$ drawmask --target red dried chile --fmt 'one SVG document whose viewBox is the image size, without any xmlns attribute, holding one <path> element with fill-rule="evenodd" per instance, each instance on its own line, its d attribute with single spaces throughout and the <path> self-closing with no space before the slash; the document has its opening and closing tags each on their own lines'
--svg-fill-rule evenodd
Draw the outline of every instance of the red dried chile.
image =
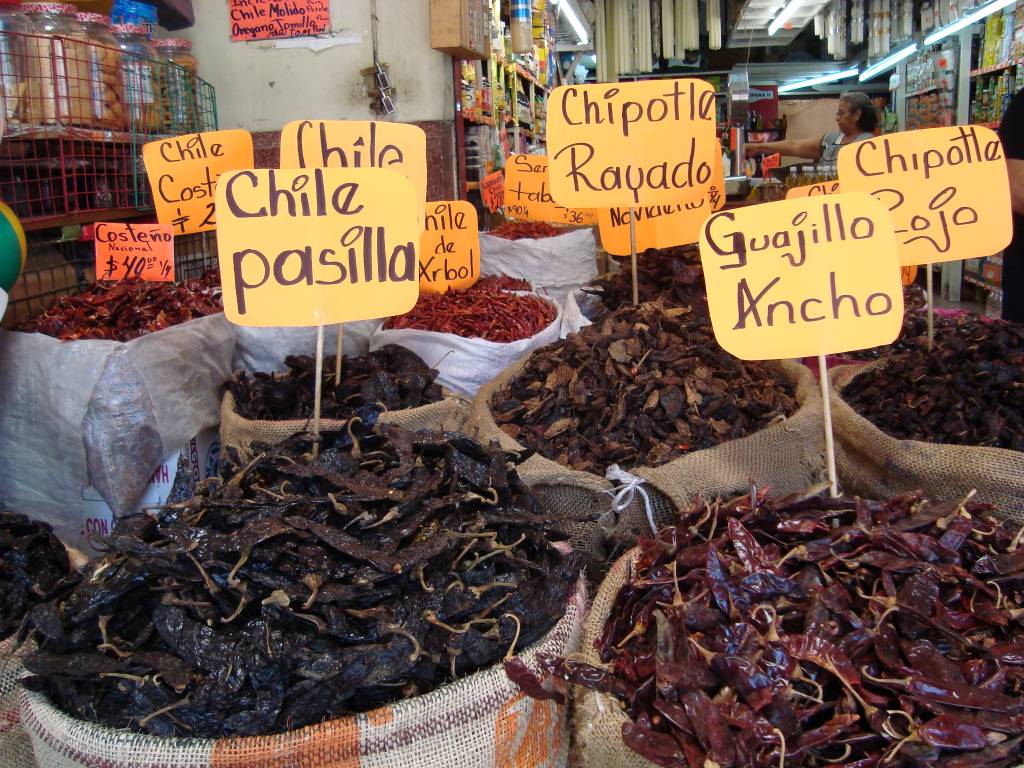
<svg viewBox="0 0 1024 768">
<path fill-rule="evenodd" d="M 493 236 L 509 240 L 530 239 L 542 239 L 565 234 L 568 230 L 556 227 L 543 222 L 524 222 L 508 221 L 485 233 Z"/>
</svg>

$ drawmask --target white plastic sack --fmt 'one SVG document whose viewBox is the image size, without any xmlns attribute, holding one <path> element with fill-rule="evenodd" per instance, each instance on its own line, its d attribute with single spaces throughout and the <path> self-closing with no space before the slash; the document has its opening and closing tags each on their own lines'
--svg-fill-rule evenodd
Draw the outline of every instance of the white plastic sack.
<svg viewBox="0 0 1024 768">
<path fill-rule="evenodd" d="M 151 476 L 166 456 L 203 430 L 218 425 L 221 386 L 228 380 L 236 335 L 223 314 L 198 319 L 124 343 L 105 341 L 60 341 L 42 334 L 0 331 L 0 505 L 50 523 L 64 541 L 75 546 L 83 542 L 83 486 L 93 485 L 117 516 L 130 512 L 142 495 Z"/>
<path fill-rule="evenodd" d="M 601 307 L 601 300 L 592 293 L 587 293 L 579 288 L 569 293 L 566 299 L 563 315 L 563 320 L 560 338 L 566 338 L 569 334 L 577 333 L 583 328 L 593 323 L 592 318 Z"/>
<path fill-rule="evenodd" d="M 237 326 L 236 331 L 237 343 L 232 364 L 233 369 L 254 372 L 283 372 L 288 369 L 283 360 L 287 355 L 305 355 L 314 356 L 316 352 L 316 328 L 271 327 L 267 328 Z M 344 324 L 343 345 L 343 355 L 351 357 L 368 353 L 371 334 L 380 326 L 382 321 L 378 319 L 348 323 Z M 325 326 L 324 355 L 335 355 L 338 325 Z"/>
<path fill-rule="evenodd" d="M 530 338 L 510 343 L 500 343 L 479 339 L 467 339 L 453 334 L 410 329 L 378 330 L 370 339 L 371 352 L 388 344 L 396 344 L 414 352 L 429 366 L 439 372 L 437 383 L 471 399 L 480 387 L 492 379 L 504 368 L 538 348 L 558 341 L 563 319 L 562 307 L 555 301 L 556 317 L 546 328 Z"/>
<path fill-rule="evenodd" d="M 509 240 L 481 233 L 480 238 L 481 261 L 480 270 L 483 275 L 507 275 L 528 280 L 537 293 L 549 296 L 560 304 L 564 303 L 569 292 L 588 284 L 597 276 L 596 243 L 593 230 L 589 228 L 571 231 L 555 237 L 535 239 Z"/>
</svg>

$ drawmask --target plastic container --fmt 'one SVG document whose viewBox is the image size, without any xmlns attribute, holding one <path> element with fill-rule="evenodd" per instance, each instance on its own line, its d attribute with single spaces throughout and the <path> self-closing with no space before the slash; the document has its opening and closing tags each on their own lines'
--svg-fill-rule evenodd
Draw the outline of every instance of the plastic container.
<svg viewBox="0 0 1024 768">
<path fill-rule="evenodd" d="M 75 16 L 87 42 L 87 56 L 89 67 L 89 88 L 90 113 L 94 126 L 105 129 L 122 130 L 126 127 L 127 119 L 122 71 L 122 58 L 118 42 L 111 30 L 111 18 L 102 14 L 80 12 Z"/>
<path fill-rule="evenodd" d="M 23 3 L 22 10 L 32 23 L 33 36 L 28 39 L 27 45 L 30 101 L 27 111 L 27 117 L 30 122 L 45 124 L 66 124 L 72 122 L 67 42 L 80 32 L 74 14 L 78 11 L 74 5 L 61 3 L 33 3 Z"/>
<path fill-rule="evenodd" d="M 162 130 L 164 124 L 158 90 L 161 64 L 158 53 L 148 37 L 148 31 L 145 26 L 132 24 L 113 24 L 112 30 L 122 54 L 122 77 L 124 84 L 129 128 L 134 133 L 156 133 Z"/>
<path fill-rule="evenodd" d="M 513 53 L 529 53 L 533 48 L 532 29 L 532 9 L 531 0 L 510 0 L 510 17 L 511 49 Z"/>
<path fill-rule="evenodd" d="M 167 38 L 154 43 L 159 56 L 166 66 L 161 67 L 160 89 L 165 132 L 179 134 L 201 131 L 196 83 L 198 73 L 198 61 L 192 53 L 192 42 L 183 38 Z"/>
<path fill-rule="evenodd" d="M 1 0 L 0 5 L 0 95 L 3 114 L 8 124 L 17 119 L 25 105 L 24 99 L 28 92 L 28 70 L 27 47 L 29 41 L 27 37 L 33 30 L 32 24 L 27 15 L 21 11 L 19 0 Z"/>
<path fill-rule="evenodd" d="M 111 11 L 111 17 L 114 24 L 126 24 L 145 25 L 149 27 L 156 26 L 158 22 L 157 8 L 154 4 L 137 0 L 116 0 Z"/>
</svg>

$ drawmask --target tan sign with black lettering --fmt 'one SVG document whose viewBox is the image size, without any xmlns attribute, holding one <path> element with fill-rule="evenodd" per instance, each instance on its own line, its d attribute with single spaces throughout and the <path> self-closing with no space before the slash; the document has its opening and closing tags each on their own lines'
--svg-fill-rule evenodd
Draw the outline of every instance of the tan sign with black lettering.
<svg viewBox="0 0 1024 768">
<path fill-rule="evenodd" d="M 714 335 L 723 348 L 740 359 L 756 360 L 790 358 L 851 351 L 891 343 L 900 333 L 903 315 L 903 297 L 896 241 L 886 209 L 867 193 L 843 193 L 822 199 L 810 197 L 768 203 L 714 214 L 705 223 L 701 233 L 700 248 Z"/>
<path fill-rule="evenodd" d="M 547 144 L 551 169 L 551 194 L 559 204 L 584 208 L 608 208 L 618 206 L 663 204 L 673 205 L 703 198 L 713 177 L 716 136 L 715 90 L 709 82 L 687 78 L 624 83 L 562 86 L 553 90 L 548 99 L 547 124 Z"/>
<path fill-rule="evenodd" d="M 596 223 L 596 216 L 593 211 L 566 207 L 555 202 L 550 193 L 548 156 L 542 155 L 515 154 L 508 157 L 505 172 L 504 208 L 507 218 L 525 221 L 536 221 L 579 226 L 588 226 Z"/>
<path fill-rule="evenodd" d="M 443 293 L 449 289 L 463 290 L 472 286 L 479 279 L 480 257 L 478 218 L 475 207 L 468 200 L 428 202 L 419 255 L 419 277 L 421 293 Z"/>
<path fill-rule="evenodd" d="M 841 191 L 838 179 L 833 181 L 819 182 L 809 185 L 798 186 L 791 188 L 786 192 L 785 199 L 791 199 L 803 197 L 836 194 Z"/>
<path fill-rule="evenodd" d="M 417 214 L 422 208 L 412 182 L 394 171 L 365 168 L 321 168 L 313 169 L 269 169 L 228 172 L 217 185 L 217 238 L 225 314 L 230 321 L 242 326 L 310 326 L 347 322 L 402 314 L 414 306 L 419 292 L 417 248 L 421 237 Z"/>
<path fill-rule="evenodd" d="M 902 264 L 910 265 L 989 256 L 997 253 L 1009 243 L 1012 236 L 1012 216 L 1005 154 L 996 132 L 981 126 L 969 125 L 894 133 L 843 146 L 838 157 L 839 176 L 844 191 L 863 191 L 874 195 L 891 212 Z"/>
</svg>

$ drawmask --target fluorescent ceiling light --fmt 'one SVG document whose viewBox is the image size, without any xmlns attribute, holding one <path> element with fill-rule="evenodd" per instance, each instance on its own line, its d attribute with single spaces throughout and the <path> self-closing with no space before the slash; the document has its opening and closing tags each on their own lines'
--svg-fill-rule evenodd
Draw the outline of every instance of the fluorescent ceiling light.
<svg viewBox="0 0 1024 768">
<path fill-rule="evenodd" d="M 768 26 L 768 35 L 773 36 L 778 32 L 794 13 L 796 9 L 803 0 L 790 0 Z"/>
<path fill-rule="evenodd" d="M 568 0 L 561 0 L 558 4 L 559 11 L 563 13 L 576 33 L 578 37 L 580 45 L 586 45 L 589 41 L 588 30 L 579 17 L 573 7 L 572 3 Z"/>
<path fill-rule="evenodd" d="M 917 50 L 918 46 L 916 42 L 902 49 L 871 65 L 861 72 L 858 79 L 862 82 L 870 79 L 876 75 L 893 67 L 898 63 L 911 55 Z"/>
<path fill-rule="evenodd" d="M 947 37 L 1002 9 L 1014 4 L 1017 0 L 994 0 L 974 10 L 958 20 L 929 34 L 924 40 L 925 46 L 938 42 Z"/>
<path fill-rule="evenodd" d="M 819 76 L 799 81 L 791 82 L 779 86 L 778 93 L 782 94 L 810 86 L 823 84 L 833 82 L 851 77 L 857 75 L 859 70 L 856 66 L 848 69 Z"/>
</svg>

